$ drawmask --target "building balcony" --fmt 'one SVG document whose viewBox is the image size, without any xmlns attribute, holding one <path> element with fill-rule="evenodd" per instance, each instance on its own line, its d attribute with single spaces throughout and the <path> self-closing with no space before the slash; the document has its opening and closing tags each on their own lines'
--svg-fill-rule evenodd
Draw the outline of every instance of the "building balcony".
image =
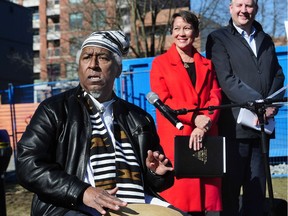
<svg viewBox="0 0 288 216">
<path fill-rule="evenodd" d="M 40 43 L 33 43 L 33 51 L 39 51 L 40 49 Z"/>
<path fill-rule="evenodd" d="M 61 36 L 60 32 L 47 32 L 47 40 L 59 40 L 60 38 L 60 34 Z"/>
<path fill-rule="evenodd" d="M 60 7 L 59 0 L 51 0 L 47 1 L 47 7 L 46 12 L 47 16 L 60 15 Z"/>
<path fill-rule="evenodd" d="M 32 25 L 34 29 L 39 29 L 40 27 L 40 21 L 38 20 L 33 20 Z"/>
<path fill-rule="evenodd" d="M 33 38 L 33 50 L 35 51 L 36 50 L 40 50 L 40 35 L 34 35 Z"/>
<path fill-rule="evenodd" d="M 59 47 L 55 47 L 53 48 L 48 48 L 47 51 L 47 58 L 50 59 L 59 58 L 61 54 L 61 48 Z"/>
<path fill-rule="evenodd" d="M 49 25 L 47 29 L 47 40 L 59 40 L 60 38 L 61 33 L 60 32 L 60 25 L 59 23 L 57 24 Z"/>
<path fill-rule="evenodd" d="M 60 8 L 50 8 L 52 9 L 47 9 L 46 12 L 47 16 L 60 15 Z"/>
<path fill-rule="evenodd" d="M 26 7 L 32 7 L 39 6 L 40 2 L 40 0 L 23 0 L 23 6 Z"/>
</svg>

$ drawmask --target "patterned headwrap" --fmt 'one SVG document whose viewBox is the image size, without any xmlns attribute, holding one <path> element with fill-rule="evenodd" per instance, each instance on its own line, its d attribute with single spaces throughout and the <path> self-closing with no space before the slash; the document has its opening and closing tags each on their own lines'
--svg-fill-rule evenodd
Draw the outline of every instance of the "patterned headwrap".
<svg viewBox="0 0 288 216">
<path fill-rule="evenodd" d="M 129 43 L 128 39 L 125 34 L 121 31 L 117 30 L 118 31 L 112 30 L 110 31 L 103 31 L 93 32 L 83 43 L 81 47 L 81 51 L 83 50 L 82 49 L 88 46 L 94 46 L 104 48 L 116 54 L 121 57 L 127 55 L 127 54 L 129 50 Z"/>
</svg>

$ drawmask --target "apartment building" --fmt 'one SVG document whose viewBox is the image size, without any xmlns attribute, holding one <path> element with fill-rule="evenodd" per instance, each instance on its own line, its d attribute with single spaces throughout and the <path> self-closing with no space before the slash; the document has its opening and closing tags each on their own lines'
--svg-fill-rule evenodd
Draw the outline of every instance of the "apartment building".
<svg viewBox="0 0 288 216">
<path fill-rule="evenodd" d="M 91 1 L 81 0 L 13 0 L 14 3 L 19 4 L 30 9 L 33 14 L 33 32 L 34 74 L 35 82 L 54 81 L 65 79 L 74 79 L 78 76 L 75 72 L 76 67 L 75 62 L 75 57 L 80 45 L 80 41 L 94 28 L 101 29 L 101 22 L 104 23 L 99 14 L 99 10 L 103 14 L 102 18 L 107 16 L 114 17 L 115 6 L 113 6 L 113 1 L 96 0 L 91 3 Z"/>
<path fill-rule="evenodd" d="M 140 41 L 142 44 L 142 39 L 135 37 L 135 29 L 140 28 L 139 23 L 135 21 L 135 14 L 131 14 L 131 7 L 126 0 L 13 0 L 13 2 L 28 8 L 33 12 L 33 30 L 34 76 L 34 82 L 69 80 L 77 79 L 77 66 L 75 62 L 75 58 L 78 51 L 84 38 L 93 31 L 112 29 L 117 29 L 121 28 L 131 39 L 131 44 L 135 44 Z M 157 23 L 165 27 L 168 23 L 169 15 L 168 11 L 163 10 L 157 19 Z M 184 6 L 189 9 L 189 0 L 179 2 L 174 0 L 175 7 L 180 7 Z M 145 31 L 149 31 L 150 20 L 151 14 L 144 18 L 147 25 Z M 171 43 L 169 43 L 169 36 L 168 36 L 165 50 Z M 159 41 L 156 35 L 156 46 Z M 138 56 L 131 53 L 131 56 Z"/>
</svg>

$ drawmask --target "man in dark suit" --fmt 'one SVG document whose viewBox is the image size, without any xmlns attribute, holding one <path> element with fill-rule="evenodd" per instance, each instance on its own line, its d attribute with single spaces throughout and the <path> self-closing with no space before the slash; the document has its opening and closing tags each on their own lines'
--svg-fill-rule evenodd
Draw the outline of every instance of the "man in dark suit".
<svg viewBox="0 0 288 216">
<path fill-rule="evenodd" d="M 207 39 L 206 52 L 207 57 L 212 59 L 216 72 L 218 80 L 223 92 L 223 103 L 228 104 L 240 104 L 259 99 L 263 99 L 275 92 L 283 86 L 284 76 L 282 69 L 278 62 L 273 42 L 270 36 L 264 32 L 261 25 L 254 20 L 258 9 L 257 0 L 232 0 L 230 4 L 230 10 L 231 18 L 228 26 L 215 31 L 210 34 Z M 223 210 L 222 215 L 234 216 L 239 214 L 239 198 L 241 187 L 243 191 L 242 210 L 242 214 L 246 216 L 251 215 L 256 216 L 264 214 L 265 189 L 266 180 L 261 148 L 261 134 L 259 131 L 249 128 L 237 123 L 237 118 L 239 113 L 240 107 L 234 107 L 230 109 L 222 109 L 219 121 L 219 133 L 227 138 L 227 172 L 223 179 Z M 265 114 L 267 118 L 273 118 L 277 111 L 277 107 L 268 107 Z M 267 135 L 268 142 L 270 137 Z"/>
</svg>

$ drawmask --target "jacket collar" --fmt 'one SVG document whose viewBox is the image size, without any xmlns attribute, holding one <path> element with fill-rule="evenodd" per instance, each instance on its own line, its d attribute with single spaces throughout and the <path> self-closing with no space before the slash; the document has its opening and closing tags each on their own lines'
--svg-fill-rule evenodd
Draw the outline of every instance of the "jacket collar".
<svg viewBox="0 0 288 216">
<path fill-rule="evenodd" d="M 252 25 L 255 29 L 256 30 L 254 38 L 256 42 L 256 48 L 258 55 L 262 43 L 265 37 L 265 35 L 263 31 L 263 29 L 260 23 L 254 20 L 252 24 Z M 234 28 L 232 17 L 229 21 L 229 26 L 228 24 L 227 29 L 234 35 L 240 37 L 242 42 L 246 47 L 250 49 L 249 45 L 246 43 L 244 37 L 243 39 L 240 33 L 239 33 L 235 27 Z M 252 50 L 251 51 L 252 53 Z"/>
<path fill-rule="evenodd" d="M 210 65 L 210 60 L 209 60 L 205 58 L 197 51 L 195 47 L 192 47 L 192 55 L 194 59 L 197 79 L 195 88 L 192 87 L 190 79 L 186 70 L 183 65 L 181 58 L 176 48 L 176 44 L 173 44 L 167 52 L 171 66 L 174 66 L 175 70 L 181 75 L 178 75 L 183 77 L 183 82 L 187 82 L 187 86 L 191 86 L 191 91 L 194 92 L 194 91 L 199 92 L 204 85 L 205 79 L 209 69 Z"/>
<path fill-rule="evenodd" d="M 169 50 L 169 56 L 171 64 L 174 65 L 183 64 L 180 56 L 176 48 L 176 47 L 175 43 L 173 43 Z M 199 54 L 197 50 L 193 47 L 192 48 L 192 55 L 195 60 L 195 56 L 197 58 L 198 53 Z"/>
<path fill-rule="evenodd" d="M 83 95 L 84 91 L 85 90 L 81 87 L 80 82 L 76 88 L 76 96 L 77 98 L 81 98 Z"/>
</svg>

